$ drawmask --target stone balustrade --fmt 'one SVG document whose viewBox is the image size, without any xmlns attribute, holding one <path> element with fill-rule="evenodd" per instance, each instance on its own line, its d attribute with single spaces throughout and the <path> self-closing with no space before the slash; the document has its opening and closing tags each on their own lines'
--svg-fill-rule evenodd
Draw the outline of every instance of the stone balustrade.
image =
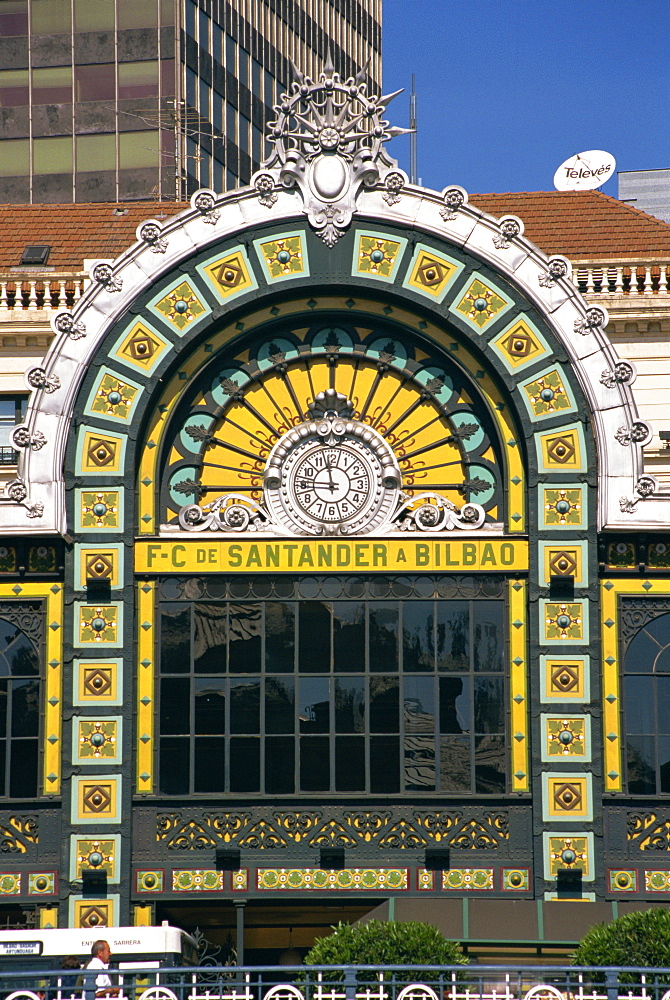
<svg viewBox="0 0 670 1000">
<path fill-rule="evenodd" d="M 579 290 L 589 298 L 601 296 L 633 296 L 670 295 L 670 262 L 665 258 L 650 258 L 633 261 L 629 258 L 603 262 L 585 262 L 573 261 L 573 281 Z"/>
<path fill-rule="evenodd" d="M 83 294 L 88 282 L 88 273 L 84 271 L 51 272 L 24 276 L 15 272 L 0 272 L 0 312 L 28 310 L 60 310 L 73 307 Z"/>
</svg>

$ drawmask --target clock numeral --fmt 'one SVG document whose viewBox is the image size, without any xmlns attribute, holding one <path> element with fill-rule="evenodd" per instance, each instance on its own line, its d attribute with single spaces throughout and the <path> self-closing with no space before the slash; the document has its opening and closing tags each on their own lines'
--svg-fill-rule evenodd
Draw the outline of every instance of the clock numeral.
<svg viewBox="0 0 670 1000">
<path fill-rule="evenodd" d="M 311 492 L 308 492 L 300 496 L 300 500 L 303 506 L 309 507 L 312 501 L 312 496 Z"/>
<path fill-rule="evenodd" d="M 360 497 L 359 493 L 354 493 L 351 498 L 352 503 L 358 503 L 360 499 Z"/>
<path fill-rule="evenodd" d="M 306 477 L 311 478 L 313 478 L 315 474 L 315 470 L 309 466 L 306 466 L 304 469 L 302 474 Z"/>
<path fill-rule="evenodd" d="M 347 502 L 343 501 L 341 505 L 341 513 L 346 516 L 349 512 L 349 506 Z"/>
</svg>

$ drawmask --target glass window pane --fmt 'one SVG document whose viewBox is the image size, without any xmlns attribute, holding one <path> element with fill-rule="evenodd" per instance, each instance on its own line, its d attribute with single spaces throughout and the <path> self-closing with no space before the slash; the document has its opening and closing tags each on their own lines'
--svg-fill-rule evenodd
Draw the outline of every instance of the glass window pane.
<svg viewBox="0 0 670 1000">
<path fill-rule="evenodd" d="M 163 678 L 160 685 L 161 692 L 160 711 L 160 733 L 175 735 L 188 734 L 190 730 L 190 680 L 186 678 Z"/>
<path fill-rule="evenodd" d="M 632 794 L 656 794 L 654 740 L 652 736 L 628 736 L 626 740 L 627 771 L 628 781 L 628 791 Z"/>
<path fill-rule="evenodd" d="M 504 606 L 502 602 L 480 601 L 474 603 L 474 623 L 473 634 L 474 656 L 474 669 L 480 671 L 490 671 L 501 672 L 504 668 L 504 645 L 499 638 L 504 634 L 503 615 Z"/>
<path fill-rule="evenodd" d="M 249 77 L 250 55 L 246 50 L 240 47 L 238 51 L 238 78 L 240 83 L 248 87 L 249 85 Z"/>
<path fill-rule="evenodd" d="M 147 131 L 145 132 L 131 132 L 121 133 L 119 137 L 119 155 L 120 169 L 131 169 L 157 166 L 159 154 L 158 147 L 159 140 L 157 131 Z"/>
<path fill-rule="evenodd" d="M 378 671 L 387 672 L 398 670 L 398 604 L 390 602 L 376 602 L 368 605 L 369 631 L 369 667 L 372 672 Z"/>
<path fill-rule="evenodd" d="M 197 737 L 194 742 L 194 792 L 225 793 L 225 740 L 221 737 L 208 738 L 204 737 Z"/>
<path fill-rule="evenodd" d="M 159 775 L 159 789 L 161 793 L 170 795 L 185 794 L 189 793 L 189 764 L 190 758 L 188 738 L 161 738 L 159 745 L 159 756 L 160 762 Z"/>
<path fill-rule="evenodd" d="M 435 732 L 435 704 L 434 681 L 433 677 L 406 677 L 403 682 L 404 700 L 404 726 L 405 732 Z"/>
<path fill-rule="evenodd" d="M 662 676 L 655 677 L 655 687 L 654 698 L 658 713 L 658 724 L 657 733 L 660 735 L 670 735 L 670 677 Z"/>
<path fill-rule="evenodd" d="M 399 733 L 399 680 L 394 677 L 377 676 L 369 679 L 370 731 L 376 733 Z"/>
<path fill-rule="evenodd" d="M 440 677 L 439 682 L 440 714 L 440 732 L 446 734 L 471 732 L 470 700 L 470 679 L 461 677 Z"/>
<path fill-rule="evenodd" d="M 353 677 L 344 677 L 340 676 L 335 679 L 335 731 L 342 733 L 355 733 L 364 731 L 365 723 L 365 682 L 363 678 Z"/>
<path fill-rule="evenodd" d="M 2 144 L 2 155 L 0 158 L 0 176 L 26 176 L 29 172 L 29 160 L 30 152 L 28 139 L 12 140 L 3 139 Z M 28 104 L 27 99 L 24 103 Z"/>
<path fill-rule="evenodd" d="M 37 794 L 37 775 L 38 741 L 33 739 L 12 741 L 10 767 L 9 796 L 19 798 L 34 798 Z"/>
<path fill-rule="evenodd" d="M 365 670 L 365 605 L 361 602 L 333 602 L 333 657 L 335 670 L 360 671 Z"/>
<path fill-rule="evenodd" d="M 662 736 L 658 742 L 659 769 L 660 783 L 660 793 L 670 793 L 670 736 Z"/>
<path fill-rule="evenodd" d="M 235 733 L 253 734 L 260 732 L 260 682 L 251 680 L 230 680 L 230 732 Z"/>
<path fill-rule="evenodd" d="M 256 792 L 260 790 L 260 743 L 259 739 L 231 738 L 230 743 L 230 788 L 231 792 Z"/>
<path fill-rule="evenodd" d="M 304 601 L 299 606 L 299 671 L 304 672 L 328 672 L 330 668 L 330 644 L 331 622 L 330 606 L 326 603 L 315 601 Z"/>
<path fill-rule="evenodd" d="M 15 107 L 29 104 L 29 71 L 25 69 L 18 69 L 14 70 L 0 70 L 0 108 Z M 3 140 L 3 152 L 7 141 Z"/>
<path fill-rule="evenodd" d="M 437 667 L 441 670 L 468 670 L 470 666 L 470 622 L 469 603 L 450 601 L 437 603 Z"/>
<path fill-rule="evenodd" d="M 31 31 L 32 35 L 53 34 L 69 34 L 71 29 L 71 0 L 32 0 L 31 5 L 32 26 Z"/>
<path fill-rule="evenodd" d="M 115 100 L 115 67 L 113 63 L 103 63 L 95 65 L 85 65 L 75 66 L 75 98 L 78 103 L 102 100 L 111 101 Z M 92 135 L 84 138 L 99 138 Z M 87 167 L 77 169 L 91 169 Z"/>
<path fill-rule="evenodd" d="M 403 667 L 404 671 L 419 670 L 432 670 L 434 665 L 434 603 L 430 601 L 407 601 L 402 603 L 403 629 Z"/>
<path fill-rule="evenodd" d="M 670 641 L 670 614 L 663 614 L 652 620 L 646 627 L 647 633 L 658 643 L 660 647 L 666 647 Z"/>
<path fill-rule="evenodd" d="M 349 736 L 337 736 L 335 740 L 335 787 L 337 791 L 365 791 L 365 741 L 363 737 Z"/>
<path fill-rule="evenodd" d="M 651 672 L 656 658 L 663 646 L 658 640 L 647 628 L 641 628 L 633 638 L 626 651 L 624 668 L 627 673 L 638 673 Z"/>
<path fill-rule="evenodd" d="M 0 737 L 4 738 L 7 734 L 7 721 L 8 699 L 8 694 L 9 682 L 5 680 L 0 681 Z"/>
<path fill-rule="evenodd" d="M 39 730 L 39 705 L 40 685 L 38 680 L 24 678 L 11 681 L 11 697 L 12 703 L 11 736 L 35 736 Z M 16 755 L 12 744 L 12 758 Z"/>
<path fill-rule="evenodd" d="M 261 662 L 262 609 L 259 605 L 249 604 L 231 604 L 229 606 L 229 668 L 231 672 L 248 673 L 260 672 Z"/>
<path fill-rule="evenodd" d="M 265 685 L 265 731 L 269 733 L 293 733 L 295 725 L 295 682 L 293 678 L 277 677 L 267 677 Z"/>
<path fill-rule="evenodd" d="M 295 631 L 295 604 L 268 601 L 265 605 L 265 670 L 273 672 L 289 672 L 294 670 Z"/>
<path fill-rule="evenodd" d="M 504 733 L 505 723 L 505 712 L 502 677 L 479 677 L 474 679 L 474 731 L 478 733 Z"/>
<path fill-rule="evenodd" d="M 35 174 L 49 174 L 72 173 L 73 165 L 73 145 L 71 137 L 48 138 L 35 139 L 33 158 Z"/>
<path fill-rule="evenodd" d="M 225 680 L 213 678 L 196 678 L 194 684 L 195 705 L 194 710 L 194 732 L 201 734 L 225 734 Z"/>
<path fill-rule="evenodd" d="M 269 794 L 275 793 L 282 794 L 293 793 L 295 789 L 295 746 L 293 737 L 288 738 L 268 737 L 265 742 L 265 791 Z"/>
<path fill-rule="evenodd" d="M 75 31 L 80 32 L 113 30 L 115 26 L 115 7 L 114 0 L 97 0 L 94 4 L 89 0 L 74 0 Z"/>
<path fill-rule="evenodd" d="M 225 51 L 226 65 L 227 70 L 234 75 L 236 75 L 236 55 L 238 48 L 236 40 L 229 35 L 226 35 L 226 47 Z"/>
<path fill-rule="evenodd" d="M 326 791 L 330 789 L 330 774 L 329 741 L 328 736 L 306 736 L 301 738 L 299 742 L 300 752 L 300 791 Z"/>
<path fill-rule="evenodd" d="M 470 742 L 468 737 L 439 737 L 440 775 L 440 789 L 444 792 L 469 792 L 471 788 L 471 767 Z"/>
<path fill-rule="evenodd" d="M 505 776 L 505 753 L 504 738 L 500 736 L 483 736 L 475 739 L 475 788 L 476 792 L 487 794 L 504 794 L 506 785 Z"/>
<path fill-rule="evenodd" d="M 227 607 L 223 605 L 195 604 L 194 607 L 193 648 L 194 670 L 199 673 L 223 673 L 226 669 L 226 652 L 228 632 L 228 622 Z"/>
<path fill-rule="evenodd" d="M 141 62 L 119 63 L 118 70 L 119 99 L 158 97 L 158 62 L 149 60 Z"/>
<path fill-rule="evenodd" d="M 160 668 L 162 673 L 188 672 L 190 668 L 190 624 L 191 610 L 189 606 L 175 604 L 173 605 L 163 605 L 161 609 L 160 642 Z"/>
<path fill-rule="evenodd" d="M 4 739 L 0 741 L 0 794 L 5 795 L 6 793 L 6 753 L 7 751 L 6 742 Z"/>
<path fill-rule="evenodd" d="M 114 170 L 116 163 L 116 151 L 115 136 L 111 134 L 100 134 L 96 135 L 77 135 L 76 140 L 76 168 L 78 172 L 98 172 L 104 170 Z"/>
<path fill-rule="evenodd" d="M 301 677 L 299 683 L 299 700 L 298 704 L 300 727 L 300 733 L 326 733 L 330 731 L 330 704 L 329 679 L 325 677 L 317 677 L 311 678 Z"/>
<path fill-rule="evenodd" d="M 653 680 L 651 676 L 634 676 L 624 676 L 624 698 L 626 729 L 627 733 L 653 733 L 655 728 L 654 713 Z"/>
<path fill-rule="evenodd" d="M 2 655 L 8 665 L 9 671 L 13 676 L 39 676 L 39 661 L 37 653 L 32 643 L 18 627 L 8 622 L 0 620 L 4 627 L 0 631 L 2 639 Z"/>
<path fill-rule="evenodd" d="M 35 105 L 40 105 L 54 103 L 72 103 L 72 69 L 70 65 L 65 67 L 54 67 L 46 69 L 34 69 L 32 76 L 33 87 L 32 100 Z"/>
<path fill-rule="evenodd" d="M 371 736 L 370 741 L 370 790 L 374 793 L 393 793 L 400 791 L 399 758 L 399 737 Z"/>
<path fill-rule="evenodd" d="M 157 26 L 158 20 L 158 0 L 147 0 L 143 3 L 139 3 L 135 0 L 117 0 L 118 9 L 119 27 L 124 29 L 137 28 L 149 28 Z"/>
<path fill-rule="evenodd" d="M 28 0 L 5 0 L 0 6 L 0 37 L 6 37 L 28 36 Z"/>
</svg>

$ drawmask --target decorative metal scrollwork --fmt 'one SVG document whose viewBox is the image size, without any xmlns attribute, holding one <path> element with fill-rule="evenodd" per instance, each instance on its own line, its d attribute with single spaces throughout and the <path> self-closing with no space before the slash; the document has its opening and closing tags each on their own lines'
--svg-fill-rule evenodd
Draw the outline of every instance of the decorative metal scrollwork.
<svg viewBox="0 0 670 1000">
<path fill-rule="evenodd" d="M 635 380 L 637 373 L 635 367 L 631 362 L 625 361 L 618 361 L 612 369 L 606 369 L 602 374 L 599 381 L 608 388 L 613 388 L 620 384 L 632 384 Z"/>
<path fill-rule="evenodd" d="M 467 194 L 461 187 L 455 186 L 446 189 L 443 193 L 444 206 L 440 211 L 441 218 L 445 221 L 453 221 L 457 218 L 457 214 L 467 202 Z"/>
<path fill-rule="evenodd" d="M 538 277 L 539 284 L 543 287 L 552 288 L 562 279 L 568 277 L 571 271 L 571 266 L 568 260 L 560 255 L 552 258 L 548 261 L 547 267 L 547 271 Z"/>
<path fill-rule="evenodd" d="M 386 177 L 384 183 L 386 189 L 382 195 L 383 200 L 390 206 L 400 202 L 401 192 L 405 184 L 405 179 L 403 174 L 398 171 L 390 171 Z"/>
<path fill-rule="evenodd" d="M 480 505 L 472 503 L 465 504 L 459 509 L 447 499 L 435 493 L 426 492 L 414 497 L 402 506 L 393 519 L 399 530 L 408 531 L 436 532 L 458 528 L 462 530 L 470 530 L 478 528 L 484 523 L 485 511 Z"/>
<path fill-rule="evenodd" d="M 162 230 L 160 224 L 155 221 L 151 220 L 141 225 L 138 233 L 139 237 L 149 248 L 154 254 L 164 254 L 168 246 L 168 241 L 162 234 Z"/>
<path fill-rule="evenodd" d="M 595 333 L 607 326 L 608 316 L 604 309 L 597 307 L 592 307 L 587 310 L 585 317 L 574 321 L 573 327 L 575 333 L 582 335 L 586 335 L 590 333 Z"/>
<path fill-rule="evenodd" d="M 192 206 L 199 211 L 204 222 L 210 225 L 215 225 L 218 221 L 220 217 L 220 212 L 215 209 L 216 201 L 216 193 L 208 189 L 202 189 L 194 194 L 192 198 Z"/>
<path fill-rule="evenodd" d="M 11 433 L 10 438 L 12 446 L 16 449 L 29 448 L 34 451 L 38 451 L 47 443 L 44 435 L 40 430 L 35 430 L 32 434 L 29 428 L 25 425 L 18 425 Z"/>
<path fill-rule="evenodd" d="M 260 204 L 268 208 L 272 208 L 279 198 L 274 189 L 275 183 L 273 176 L 268 173 L 261 173 L 256 175 L 254 182 L 254 186 L 257 192 Z"/>
<path fill-rule="evenodd" d="M 28 491 L 25 483 L 21 480 L 17 479 L 7 484 L 5 491 L 6 496 L 12 501 L 23 506 L 26 510 L 27 516 L 31 518 L 42 517 L 44 512 L 44 504 L 39 501 L 30 501 L 28 498 Z"/>
<path fill-rule="evenodd" d="M 500 218 L 498 223 L 499 233 L 493 237 L 494 246 L 498 249 L 505 249 L 509 248 L 513 239 L 517 238 L 523 234 L 523 225 L 522 221 L 514 216 L 505 216 Z"/>
<path fill-rule="evenodd" d="M 621 497 L 619 501 L 620 509 L 622 513 L 632 513 L 637 505 L 640 501 L 649 499 L 656 491 L 658 487 L 658 483 L 655 477 L 650 475 L 644 475 L 639 478 L 636 484 L 635 489 L 636 497 Z"/>
<path fill-rule="evenodd" d="M 36 367 L 29 370 L 26 374 L 26 379 L 27 383 L 31 388 L 38 389 L 43 389 L 46 393 L 50 394 L 57 390 L 61 386 L 60 378 L 55 375 L 47 375 L 44 369 L 40 367 Z"/>
<path fill-rule="evenodd" d="M 72 340 L 76 340 L 80 339 L 86 335 L 86 325 L 80 320 L 76 320 L 70 312 L 58 312 L 51 322 L 55 332 L 67 334 Z"/>
<path fill-rule="evenodd" d="M 651 428 L 645 421 L 636 421 L 629 427 L 623 426 L 619 427 L 615 433 L 615 438 L 622 446 L 626 446 L 632 443 L 642 446 L 650 441 L 653 433 Z"/>
<path fill-rule="evenodd" d="M 111 264 L 104 262 L 96 264 L 92 269 L 91 274 L 92 279 L 104 287 L 107 292 L 112 293 L 120 292 L 123 287 L 123 282 L 121 278 L 115 275 Z"/>
</svg>

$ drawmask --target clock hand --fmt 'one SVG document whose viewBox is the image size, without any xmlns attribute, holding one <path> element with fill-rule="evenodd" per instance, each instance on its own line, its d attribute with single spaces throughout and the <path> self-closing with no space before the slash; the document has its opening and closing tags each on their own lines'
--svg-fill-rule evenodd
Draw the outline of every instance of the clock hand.
<svg viewBox="0 0 670 1000">
<path fill-rule="evenodd" d="M 336 489 L 336 485 L 333 479 L 332 474 L 332 467 L 327 461 L 326 465 L 329 475 L 329 480 L 328 487 L 333 494 Z"/>
</svg>

